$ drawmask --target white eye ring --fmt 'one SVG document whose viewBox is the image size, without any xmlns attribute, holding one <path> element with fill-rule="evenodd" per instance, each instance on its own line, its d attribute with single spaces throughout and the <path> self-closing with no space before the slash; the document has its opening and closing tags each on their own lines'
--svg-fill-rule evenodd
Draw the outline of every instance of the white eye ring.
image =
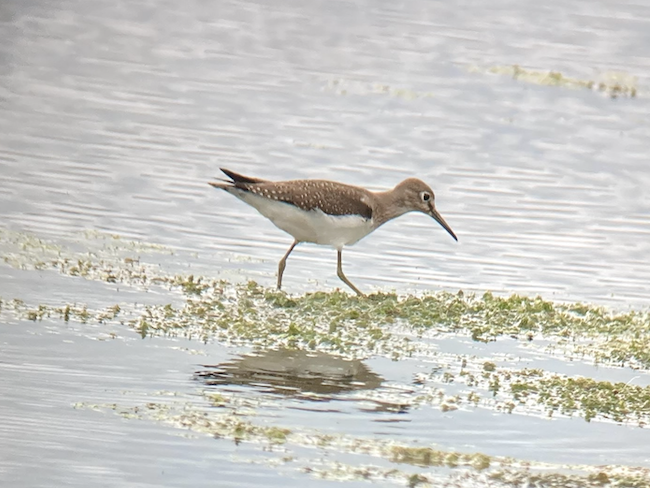
<svg viewBox="0 0 650 488">
<path fill-rule="evenodd" d="M 420 194 L 422 201 L 427 202 L 431 199 L 431 194 L 425 191 L 424 191 Z"/>
</svg>

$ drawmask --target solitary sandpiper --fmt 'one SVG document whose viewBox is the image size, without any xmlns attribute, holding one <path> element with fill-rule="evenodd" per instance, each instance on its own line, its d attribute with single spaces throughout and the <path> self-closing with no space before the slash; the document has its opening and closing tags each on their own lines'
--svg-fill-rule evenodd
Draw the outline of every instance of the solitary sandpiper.
<svg viewBox="0 0 650 488">
<path fill-rule="evenodd" d="M 374 192 L 358 187 L 332 181 L 311 179 L 274 182 L 246 176 L 221 168 L 221 172 L 230 178 L 221 182 L 209 182 L 212 187 L 223 189 L 253 207 L 280 229 L 293 236 L 294 241 L 279 263 L 278 269 L 277 288 L 281 289 L 282 279 L 288 257 L 297 244 L 304 242 L 332 246 L 338 253 L 337 276 L 355 292 L 362 297 L 361 291 L 348 280 L 342 269 L 342 250 L 345 245 L 352 245 L 385 223 L 408 212 L 417 211 L 429 215 L 436 221 L 457 241 L 456 235 L 435 208 L 435 196 L 430 187 L 419 179 L 411 178 L 404 180 L 391 190 L 380 192 Z"/>
</svg>

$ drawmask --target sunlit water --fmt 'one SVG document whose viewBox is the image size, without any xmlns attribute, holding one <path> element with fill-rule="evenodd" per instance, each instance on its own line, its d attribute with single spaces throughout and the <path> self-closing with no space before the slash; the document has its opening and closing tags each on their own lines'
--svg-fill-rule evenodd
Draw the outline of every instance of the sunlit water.
<svg viewBox="0 0 650 488">
<path fill-rule="evenodd" d="M 460 238 L 457 244 L 427 216 L 411 214 L 388 224 L 344 253 L 346 275 L 363 290 L 423 291 L 440 289 L 540 295 L 557 300 L 583 300 L 623 308 L 649 306 L 650 290 L 650 173 L 647 160 L 650 125 L 647 85 L 650 74 L 650 6 L 632 2 L 477 2 L 460 7 L 448 2 L 216 2 L 42 2 L 7 0 L 0 5 L 0 226 L 49 238 L 76 239 L 85 228 L 170 247 L 189 259 L 175 264 L 193 273 L 274 285 L 277 262 L 292 241 L 248 206 L 206 184 L 222 167 L 268 179 L 327 178 L 383 190 L 410 176 L 418 176 L 435 188 L 438 208 Z M 75 401 L 110 401 L 118 390 L 194 390 L 192 375 L 203 361 L 174 349 L 166 342 L 136 343 L 128 330 L 117 331 L 123 339 L 103 342 L 89 341 L 83 331 L 23 323 L 0 326 L 1 411 L 0 478 L 34 487 L 74 481 L 81 487 L 100 480 L 107 485 L 210 485 L 215 470 L 194 468 L 218 459 L 224 478 L 237 486 L 258 486 L 259 480 L 244 465 L 224 464 L 234 449 L 230 444 L 178 437 L 168 429 L 69 409 Z M 485 419 L 475 413 L 451 432 L 442 412 L 411 412 L 410 425 L 394 423 L 408 437 L 429 429 L 437 442 L 503 455 L 521 455 L 556 462 L 562 427 L 553 432 L 547 421 L 499 417 L 498 424 L 485 432 Z M 113 288 L 1 268 L 0 296 L 35 301 L 86 301 L 100 307 Z M 638 77 L 638 97 L 612 99 L 599 92 L 529 84 L 486 72 L 489 67 L 515 64 L 591 81 L 611 70 Z M 333 250 L 304 245 L 289 259 L 283 285 L 290 294 L 339 287 Z M 594 462 L 649 462 L 640 450 L 645 432 L 584 424 L 574 428 L 583 453 L 586 438 L 608 438 L 615 442 L 589 458 Z M 372 371 L 390 381 L 411 374 L 416 365 L 372 365 Z M 216 345 L 205 352 L 215 365 L 234 353 Z M 123 288 L 114 300 L 156 300 Z M 309 423 L 313 412 L 295 417 L 287 404 L 288 420 Z M 32 459 L 58 452 L 34 471 Z M 543 439 L 525 452 L 532 431 Z M 351 424 L 366 417 L 352 406 Z M 305 483 L 286 476 L 279 483 Z M 622 452 L 618 461 L 603 456 Z"/>
</svg>

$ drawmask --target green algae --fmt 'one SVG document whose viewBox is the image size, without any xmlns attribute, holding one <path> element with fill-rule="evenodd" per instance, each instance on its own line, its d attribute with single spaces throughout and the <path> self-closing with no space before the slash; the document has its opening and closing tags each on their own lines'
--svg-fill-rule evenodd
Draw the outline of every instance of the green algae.
<svg viewBox="0 0 650 488">
<path fill-rule="evenodd" d="M 444 292 L 403 297 L 392 293 L 378 293 L 362 298 L 340 291 L 310 293 L 294 296 L 264 288 L 254 282 L 234 285 L 224 281 L 195 275 L 167 274 L 138 255 L 124 255 L 125 250 L 141 249 L 113 237 L 102 239 L 112 246 L 109 253 L 78 253 L 64 246 L 31 236 L 3 231 L 0 235 L 0 244 L 11 249 L 3 255 L 7 264 L 25 269 L 47 269 L 78 279 L 124 284 L 144 289 L 160 287 L 180 297 L 180 304 L 165 303 L 147 306 L 120 303 L 94 310 L 84 304 L 66 303 L 55 306 L 43 304 L 29 305 L 18 299 L 0 299 L 0 310 L 32 321 L 57 320 L 102 324 L 115 323 L 128 325 L 142 337 L 179 336 L 205 343 L 215 341 L 225 344 L 270 349 L 286 348 L 331 353 L 350 358 L 361 358 L 380 355 L 396 360 L 433 354 L 441 360 L 445 355 L 432 349 L 430 339 L 463 336 L 485 343 L 501 340 L 516 340 L 531 347 L 542 338 L 545 351 L 555 355 L 612 365 L 646 369 L 650 367 L 650 314 L 646 311 L 617 312 L 585 303 L 566 304 L 517 295 L 501 297 L 488 292 L 481 295 Z M 647 425 L 650 396 L 647 388 L 550 374 L 537 371 L 498 367 L 495 361 L 448 355 L 450 365 L 428 379 L 430 390 L 412 396 L 407 403 L 414 406 L 430 404 L 449 412 L 462 407 L 481 406 L 508 413 L 542 412 L 546 415 L 581 415 L 587 420 L 599 419 Z M 451 384 L 467 386 L 468 390 L 461 395 L 449 395 L 444 388 Z"/>
<path fill-rule="evenodd" d="M 541 370 L 500 368 L 492 361 L 465 357 L 454 360 L 462 365 L 457 372 L 446 368 L 428 378 L 427 382 L 434 386 L 425 393 L 415 394 L 407 401 L 412 406 L 437 405 L 444 411 L 453 411 L 462 406 L 481 406 L 508 413 L 543 413 L 548 416 L 559 414 L 568 416 L 580 415 L 588 421 L 599 419 L 621 422 L 633 422 L 640 426 L 646 425 L 650 419 L 650 388 L 547 373 Z M 284 315 L 274 316 L 260 312 L 256 300 L 264 300 L 265 291 L 248 284 L 238 289 L 250 302 L 245 304 L 221 287 L 217 293 L 218 299 L 228 296 L 222 303 L 222 307 L 208 307 L 205 302 L 193 298 L 180 310 L 168 304 L 160 307 L 146 307 L 140 317 L 125 321 L 143 337 L 174 333 L 178 329 L 188 337 L 206 342 L 216 340 L 231 344 L 254 345 L 264 348 L 281 347 L 332 352 L 347 356 L 381 354 L 394 358 L 398 355 L 415 354 L 422 345 L 392 335 L 386 331 L 374 334 L 373 328 L 362 321 L 360 326 L 346 314 L 342 320 L 352 321 L 331 327 L 331 322 L 340 319 L 336 308 L 331 316 L 319 310 L 318 319 L 312 318 L 310 322 L 298 321 Z M 17 300 L 2 303 L 3 309 L 12 311 L 28 320 L 59 319 L 67 321 L 106 323 L 116 319 L 123 310 L 117 305 L 94 311 L 82 306 L 68 304 L 60 307 L 37 306 L 32 308 Z M 464 385 L 470 389 L 465 395 L 448 396 L 437 385 L 453 385 Z M 328 300 L 342 300 L 341 296 L 325 294 Z M 191 309 L 199 304 L 204 312 L 194 313 Z M 324 299 L 323 294 L 318 294 L 317 304 Z M 213 297 L 211 290 L 204 298 Z"/>
<path fill-rule="evenodd" d="M 24 269 L 50 270 L 72 279 L 124 284 L 139 289 L 159 288 L 167 293 L 159 304 L 148 306 L 120 303 L 97 309 L 82 303 L 28 304 L 16 297 L 0 299 L 0 312 L 37 322 L 57 320 L 85 324 L 125 324 L 144 337 L 179 336 L 201 341 L 260 348 L 291 348 L 309 351 L 323 351 L 347 357 L 383 356 L 396 360 L 434 358 L 439 366 L 417 380 L 418 387 L 393 399 L 382 389 L 364 392 L 364 401 L 375 401 L 388 411 L 402 411 L 427 405 L 441 408 L 451 416 L 459 409 L 487 408 L 505 414 L 545 416 L 580 416 L 587 421 L 606 421 L 646 426 L 650 417 L 650 389 L 627 383 L 616 383 L 515 367 L 506 359 L 441 353 L 430 340 L 469 336 L 480 343 L 505 340 L 530 348 L 539 347 L 555 356 L 621 367 L 650 368 L 648 348 L 650 325 L 647 311 L 618 312 L 586 303 L 567 304 L 516 295 L 502 297 L 489 293 L 474 295 L 448 292 L 407 297 L 381 292 L 362 299 L 340 291 L 310 293 L 298 297 L 270 290 L 252 282 L 237 285 L 203 276 L 165 273 L 159 267 L 148 264 L 142 250 L 115 237 L 101 237 L 100 241 L 111 245 L 109 252 L 80 253 L 42 239 L 13 234 L 11 250 L 2 255 L 6 264 Z M 279 463 L 301 464 L 299 468 L 317 478 L 390 481 L 405 486 L 438 486 L 442 483 L 463 486 L 627 486 L 650 487 L 648 470 L 615 466 L 560 466 L 443 449 L 433 445 L 399 443 L 387 438 L 366 438 L 261 423 L 256 412 L 265 406 L 239 395 L 211 391 L 201 392 L 206 405 L 197 405 L 195 401 L 177 402 L 178 393 L 168 392 L 169 401 L 153 401 L 134 406 L 78 404 L 77 408 L 114 412 L 126 419 L 154 421 L 174 426 L 184 433 L 190 432 L 236 443 L 247 442 L 269 451 L 284 453 Z M 332 462 L 292 454 L 297 447 L 348 454 L 366 454 L 389 468 Z"/>
<path fill-rule="evenodd" d="M 252 282 L 242 286 L 231 286 L 222 282 L 206 281 L 198 297 L 193 290 L 182 307 L 176 309 L 170 305 L 147 307 L 139 319 L 132 320 L 128 323 L 144 337 L 158 334 L 179 335 L 204 341 L 217 340 L 263 347 L 280 347 L 332 351 L 352 356 L 376 353 L 391 354 L 397 351 L 401 354 L 409 353 L 409 339 L 394 337 L 377 324 L 357 319 L 354 311 L 339 309 L 332 304 L 350 300 L 345 294 L 338 292 L 331 294 L 317 294 L 310 303 L 300 303 L 268 292 Z M 326 310 L 325 301 L 332 305 Z"/>
<path fill-rule="evenodd" d="M 461 466 L 469 466 L 480 471 L 490 467 L 490 457 L 484 454 L 477 453 L 471 454 L 464 454 L 456 452 L 449 452 L 438 450 L 428 447 L 410 447 L 401 445 L 399 446 L 393 446 L 390 454 L 392 462 L 409 464 L 426 467 L 431 466 L 455 468 Z"/>
<path fill-rule="evenodd" d="M 314 305 L 325 303 L 360 303 L 365 301 L 338 292 L 314 294 L 314 300 L 304 301 L 300 298 L 287 299 L 274 292 L 270 293 L 249 282 L 233 290 L 222 284 L 202 292 L 202 301 L 192 296 L 182 309 L 176 309 L 169 304 L 159 307 L 145 307 L 145 312 L 138 318 L 125 321 L 143 337 L 167 334 L 178 329 L 189 337 L 205 342 L 219 340 L 230 344 L 255 345 L 262 348 L 290 348 L 326 351 L 348 356 L 382 354 L 395 358 L 396 354 L 416 353 L 418 343 L 398 338 L 385 331 L 373 333 L 374 327 L 363 319 L 359 324 L 354 321 L 364 314 L 340 315 L 337 306 L 329 312 Z M 459 369 L 442 369 L 423 381 L 429 385 L 428 389 L 399 400 L 410 406 L 433 405 L 448 413 L 463 407 L 483 407 L 506 413 L 581 416 L 586 420 L 607 420 L 620 423 L 633 423 L 643 428 L 650 420 L 650 387 L 646 387 L 548 373 L 541 370 L 498 367 L 494 362 L 475 358 L 450 356 Z M 31 321 L 49 318 L 87 322 L 106 323 L 116 319 L 122 310 L 118 305 L 95 311 L 79 306 L 50 307 L 42 305 L 33 308 L 16 299 L 2 304 L 4 310 L 12 310 Z M 284 315 L 274 316 L 261 310 L 266 299 L 271 300 L 274 307 L 279 303 L 293 311 L 301 307 L 315 308 L 317 318 L 301 321 Z M 468 389 L 464 395 L 447 395 L 444 385 L 464 385 Z M 211 307 L 205 303 L 206 298 L 220 300 L 222 307 Z M 199 314 L 192 309 L 197 305 L 203 309 Z M 237 293 L 244 294 L 244 299 L 238 298 Z M 213 401 L 223 403 L 223 398 Z M 524 303 L 518 297 L 517 304 Z"/>
<path fill-rule="evenodd" d="M 518 81 L 539 85 L 560 87 L 570 89 L 584 89 L 601 92 L 614 99 L 621 97 L 635 98 L 638 94 L 637 77 L 621 72 L 606 72 L 593 80 L 570 77 L 556 71 L 535 70 L 516 65 L 492 66 L 487 68 L 471 67 L 470 72 L 486 72 L 492 74 L 509 76 Z"/>
<path fill-rule="evenodd" d="M 600 381 L 580 376 L 570 376 L 551 373 L 538 369 L 491 368 L 487 371 L 477 362 L 456 375 L 448 371 L 420 381 L 431 384 L 429 388 L 410 399 L 413 405 L 427 405 L 438 406 L 444 411 L 450 411 L 448 406 L 451 402 L 456 408 L 482 406 L 506 413 L 529 414 L 539 413 L 548 417 L 579 415 L 587 421 L 596 420 L 612 421 L 618 423 L 627 423 L 643 427 L 650 423 L 650 388 L 619 382 Z M 465 395 L 457 395 L 452 398 L 446 396 L 440 385 L 450 384 L 463 385 L 471 391 Z"/>
<path fill-rule="evenodd" d="M 151 420 L 171 425 L 179 429 L 237 444 L 244 442 L 261 446 L 268 452 L 282 447 L 282 458 L 271 460 L 266 455 L 265 460 L 274 464 L 295 462 L 297 458 L 291 453 L 298 448 L 310 448 L 318 450 L 312 455 L 303 455 L 300 459 L 301 470 L 317 478 L 347 480 L 380 480 L 396 482 L 408 486 L 436 486 L 442 483 L 453 483 L 459 486 L 472 486 L 480 483 L 506 487 L 529 486 L 551 487 L 555 486 L 594 487 L 607 485 L 616 486 L 650 487 L 650 470 L 613 465 L 598 466 L 580 465 L 557 465 L 490 455 L 483 453 L 469 453 L 378 439 L 320 432 L 314 429 L 292 429 L 257 424 L 252 420 L 256 418 L 255 410 L 241 409 L 237 395 L 225 395 L 220 398 L 219 407 L 206 410 L 200 405 L 190 402 L 153 402 L 132 406 L 113 404 L 100 405 L 84 403 L 75 404 L 75 408 L 113 412 L 128 420 Z M 376 459 L 378 464 L 354 465 L 343 462 L 323 462 L 323 454 L 337 452 L 347 455 L 362 454 Z M 393 466 L 386 469 L 378 466 L 380 460 L 389 461 Z M 415 473 L 410 469 L 401 469 L 404 465 L 427 470 Z"/>
<path fill-rule="evenodd" d="M 121 306 L 117 304 L 98 310 L 89 310 L 86 305 L 72 304 L 68 304 L 57 307 L 42 305 L 31 307 L 26 304 L 20 299 L 15 299 L 4 301 L 0 299 L 1 307 L 6 311 L 10 311 L 17 316 L 34 322 L 46 319 L 60 319 L 65 322 L 74 321 L 84 324 L 91 322 L 101 324 L 115 320 L 121 311 Z"/>
<path fill-rule="evenodd" d="M 185 336 L 202 340 L 227 340 L 268 347 L 288 347 L 334 351 L 355 356 L 386 354 L 397 359 L 414 353 L 417 346 L 410 337 L 398 337 L 390 332 L 395 327 L 409 328 L 415 335 L 424 333 L 442 336 L 452 334 L 466 334 L 476 341 L 487 342 L 513 336 L 527 342 L 533 337 L 555 340 L 554 347 L 603 362 L 639 368 L 650 367 L 650 319 L 647 312 L 614 313 L 603 308 L 578 304 L 561 304 L 515 295 L 505 298 L 486 293 L 480 297 L 444 292 L 433 295 L 399 297 L 393 294 L 377 294 L 364 298 L 353 297 L 341 291 L 312 293 L 296 297 L 264 289 L 252 281 L 242 286 L 204 278 L 175 276 L 157 278 L 187 295 L 183 307 L 174 308 L 169 304 L 147 307 L 138 319 L 132 320 L 128 323 L 144 336 L 160 334 Z"/>
<path fill-rule="evenodd" d="M 238 285 L 199 276 L 166 274 L 159 267 L 148 264 L 136 256 L 122 256 L 115 253 L 99 256 L 93 253 L 76 253 L 45 240 L 4 231 L 0 236 L 0 243 L 11 243 L 14 249 L 3 256 L 7 264 L 24 269 L 50 269 L 65 275 L 96 281 L 124 284 L 145 289 L 155 286 L 178 290 L 185 298 L 185 307 L 177 309 L 165 304 L 149 308 L 131 325 L 150 334 L 191 329 L 194 334 L 209 339 L 211 333 L 219 329 L 228 329 L 246 339 L 264 332 L 261 320 L 268 323 L 270 335 L 277 333 L 293 336 L 295 346 L 305 343 L 315 346 L 330 341 L 345 349 L 342 339 L 335 334 L 342 328 L 355 327 L 372 341 L 383 342 L 391 335 L 387 332 L 393 325 L 407 328 L 415 334 L 467 334 L 476 341 L 487 342 L 507 337 L 529 340 L 536 338 L 550 338 L 556 341 L 558 347 L 616 365 L 648 368 L 650 363 L 650 314 L 646 311 L 619 313 L 588 304 L 567 304 L 550 302 L 539 297 L 510 296 L 500 297 L 487 292 L 479 296 L 445 292 L 418 296 L 400 296 L 389 293 L 377 293 L 365 298 L 353 297 L 342 291 L 309 293 L 298 297 L 262 288 L 254 282 Z M 327 330 L 322 327 L 315 331 L 314 323 L 327 324 Z M 224 321 L 225 310 L 232 325 Z M 254 333 L 247 332 L 252 325 Z"/>
<path fill-rule="evenodd" d="M 584 79 L 568 76 L 558 71 L 533 69 L 515 65 L 498 65 L 486 67 L 471 66 L 467 69 L 473 73 L 485 73 L 511 77 L 520 82 L 544 86 L 550 86 L 576 90 L 588 90 L 602 93 L 613 99 L 620 98 L 634 98 L 638 96 L 638 81 L 637 77 L 624 72 L 616 71 L 607 71 L 592 79 Z M 391 97 L 411 101 L 435 97 L 436 93 L 428 91 L 421 91 L 403 87 L 397 87 L 382 83 L 340 78 L 329 80 L 325 86 L 325 90 L 341 96 L 359 95 L 364 96 L 370 95 Z"/>
<path fill-rule="evenodd" d="M 516 379 L 509 385 L 515 400 L 523 404 L 533 398 L 533 403 L 544 405 L 549 416 L 556 412 L 566 415 L 572 415 L 577 412 L 582 414 L 587 421 L 600 417 L 618 422 L 636 421 L 639 426 L 645 426 L 650 420 L 650 387 L 643 387 L 620 382 L 614 383 L 582 377 L 567 377 L 559 375 L 551 375 L 539 370 L 525 370 L 516 374 L 520 379 Z"/>
</svg>

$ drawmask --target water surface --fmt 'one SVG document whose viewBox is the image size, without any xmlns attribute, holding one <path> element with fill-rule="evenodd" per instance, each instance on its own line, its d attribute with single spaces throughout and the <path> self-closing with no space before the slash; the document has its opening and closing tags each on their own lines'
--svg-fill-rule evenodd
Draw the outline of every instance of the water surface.
<svg viewBox="0 0 650 488">
<path fill-rule="evenodd" d="M 583 301 L 620 308 L 648 309 L 650 290 L 650 173 L 646 165 L 650 126 L 647 85 L 650 75 L 650 7 L 636 2 L 471 2 L 461 6 L 445 2 L 260 2 L 235 0 L 210 3 L 68 1 L 56 3 L 10 0 L 0 4 L 0 228 L 90 250 L 104 245 L 84 236 L 84 230 L 163 247 L 160 253 L 143 252 L 143 260 L 169 273 L 189 273 L 274 286 L 277 263 L 292 241 L 252 209 L 205 184 L 224 168 L 268 179 L 329 178 L 382 191 L 413 175 L 435 188 L 438 208 L 460 238 L 457 244 L 430 218 L 412 213 L 386 225 L 344 253 L 345 274 L 362 290 L 405 293 L 441 290 L 536 295 L 559 301 Z M 206 486 L 240 486 L 303 484 L 315 480 L 299 466 L 275 466 L 260 446 L 216 440 L 159 423 L 132 420 L 73 406 L 79 403 L 137 405 L 166 390 L 203 402 L 195 374 L 204 365 L 236 364 L 250 349 L 159 337 L 143 341 L 125 325 L 66 324 L 56 318 L 27 322 L 5 311 L 0 324 L 0 477 L 7 485 Z M 385 436 L 455 449 L 555 463 L 649 465 L 646 429 L 572 418 L 550 421 L 538 416 L 496 414 L 490 410 L 443 412 L 429 406 L 403 412 L 393 406 L 382 409 L 376 398 L 412 384 L 414 373 L 432 371 L 436 364 L 371 356 L 362 366 L 383 382 L 373 394 L 363 389 L 337 393 L 328 406 L 299 397 L 273 397 L 261 414 L 279 425 L 306 426 L 374 438 Z M 67 277 L 51 270 L 16 269 L 6 263 L 0 266 L 0 297 L 39 304 L 83 303 L 96 310 L 114 304 L 156 304 L 180 301 L 175 293 Z M 337 289 L 334 251 L 305 244 L 293 252 L 283 279 L 287 293 Z M 491 68 L 516 65 L 594 82 L 636 78 L 637 96 L 612 98 L 598 91 L 536 84 L 489 72 Z M 501 352 L 478 347 L 467 338 L 438 345 L 448 351 L 467 347 L 488 359 Z M 261 392 L 252 385 L 237 385 L 242 396 L 255 402 L 269 394 L 263 381 Z M 618 368 L 615 380 L 647 382 L 646 373 Z M 610 373 L 582 363 L 575 373 L 606 379 Z M 499 344 L 505 351 L 539 366 L 516 346 Z M 539 367 L 569 371 L 574 365 L 550 361 Z"/>
</svg>

